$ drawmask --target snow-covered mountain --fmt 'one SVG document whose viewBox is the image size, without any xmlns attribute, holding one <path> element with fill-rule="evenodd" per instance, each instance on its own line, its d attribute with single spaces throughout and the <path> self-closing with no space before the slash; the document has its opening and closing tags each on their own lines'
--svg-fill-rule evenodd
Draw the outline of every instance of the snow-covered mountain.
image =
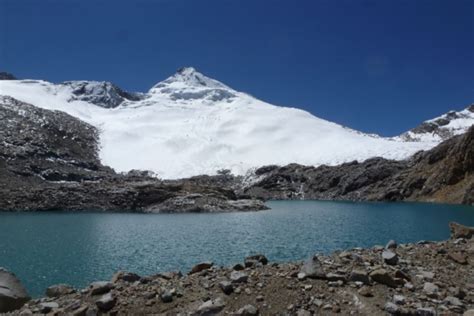
<svg viewBox="0 0 474 316">
<path fill-rule="evenodd" d="M 271 105 L 244 93 L 236 91 L 220 82 L 205 76 L 192 68 L 182 68 L 177 73 L 152 87 L 147 93 L 128 93 L 110 83 L 86 81 L 75 81 L 57 84 L 39 80 L 0 80 L 0 94 L 7 95 L 42 108 L 63 111 L 99 128 L 101 145 L 100 156 L 103 163 L 112 167 L 117 171 L 127 171 L 133 169 L 146 169 L 154 171 L 162 178 L 177 178 L 203 174 L 213 174 L 222 169 L 229 169 L 236 174 L 244 174 L 250 169 L 270 164 L 283 165 L 290 163 L 298 163 L 306 165 L 337 164 L 379 156 L 392 159 L 405 159 L 417 151 L 431 148 L 440 141 L 436 138 L 411 141 L 401 137 L 392 139 L 362 133 L 316 117 L 300 109 Z"/>
<path fill-rule="evenodd" d="M 468 128 L 474 124 L 474 104 L 461 111 L 450 111 L 447 113 L 438 117 L 424 122 L 418 126 L 399 136 L 402 140 L 411 141 L 440 141 L 445 140 L 453 136 L 465 133 Z"/>
</svg>

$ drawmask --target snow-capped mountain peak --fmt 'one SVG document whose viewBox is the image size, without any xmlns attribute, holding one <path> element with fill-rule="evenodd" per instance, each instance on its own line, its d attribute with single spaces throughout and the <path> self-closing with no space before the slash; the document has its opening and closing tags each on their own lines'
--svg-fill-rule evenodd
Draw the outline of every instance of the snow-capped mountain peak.
<svg viewBox="0 0 474 316">
<path fill-rule="evenodd" d="M 175 74 L 164 80 L 155 85 L 152 89 L 157 88 L 173 87 L 178 88 L 184 87 L 220 89 L 226 89 L 233 90 L 221 82 L 214 79 L 208 77 L 199 72 L 193 67 L 184 67 L 179 69 Z"/>
<path fill-rule="evenodd" d="M 175 100 L 179 100 L 183 101 L 201 99 L 213 102 L 227 100 L 236 96 L 237 92 L 226 85 L 214 79 L 208 77 L 199 72 L 194 67 L 185 67 L 179 69 L 175 74 L 158 83 L 150 89 L 149 94 L 165 97 Z"/>
<path fill-rule="evenodd" d="M 317 166 L 323 164 L 334 165 L 355 160 L 360 161 L 377 156 L 393 159 L 405 159 L 417 151 L 428 149 L 436 145 L 440 140 L 436 138 L 429 138 L 416 141 L 399 137 L 390 139 L 362 133 L 322 119 L 300 109 L 272 105 L 231 88 L 188 67 L 180 70 L 155 86 L 147 93 L 130 95 L 109 83 L 86 81 L 58 84 L 37 80 L 0 80 L 0 95 L 6 95 L 42 108 L 63 111 L 100 129 L 100 157 L 102 162 L 118 171 L 137 169 L 153 171 L 163 178 L 178 178 L 204 174 L 213 174 L 222 169 L 229 169 L 235 174 L 245 175 L 249 170 L 266 165 L 285 165 L 291 163 Z M 448 114 L 449 118 L 458 117 L 447 126 L 454 124 L 466 126 L 472 124 L 470 108 L 459 114 Z"/>
</svg>

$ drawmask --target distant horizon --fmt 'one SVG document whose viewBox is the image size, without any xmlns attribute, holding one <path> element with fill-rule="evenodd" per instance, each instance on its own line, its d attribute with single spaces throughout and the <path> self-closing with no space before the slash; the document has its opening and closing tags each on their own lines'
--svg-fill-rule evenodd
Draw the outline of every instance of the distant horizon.
<svg viewBox="0 0 474 316">
<path fill-rule="evenodd" d="M 200 2 L 181 0 L 94 1 L 22 0 L 0 0 L 0 69 L 21 78 L 60 82 L 74 80 L 110 81 L 127 91 L 144 92 L 183 66 L 192 66 L 207 76 L 271 104 L 302 109 L 318 117 L 366 133 L 372 133 L 387 137 L 396 136 L 426 121 L 452 110 L 461 110 L 474 103 L 474 2 L 467 0 L 453 2 L 445 0 L 421 1 L 379 1 L 365 0 L 332 2 L 302 0 L 297 7 L 291 1 L 275 0 L 271 2 L 211 0 Z"/>
</svg>

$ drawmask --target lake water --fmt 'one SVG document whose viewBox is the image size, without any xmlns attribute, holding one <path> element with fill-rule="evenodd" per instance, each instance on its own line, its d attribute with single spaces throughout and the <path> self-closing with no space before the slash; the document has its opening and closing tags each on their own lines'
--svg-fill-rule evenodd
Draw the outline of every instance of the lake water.
<svg viewBox="0 0 474 316">
<path fill-rule="evenodd" d="M 334 250 L 385 244 L 390 238 L 402 243 L 423 240 L 443 240 L 449 237 L 448 221 L 456 221 L 474 227 L 474 207 L 415 203 L 362 203 L 307 201 L 275 201 L 269 203 L 270 211 L 242 213 L 198 214 L 163 214 L 45 213 L 0 213 L 0 265 L 16 273 L 34 296 L 42 295 L 47 286 L 58 283 L 67 283 L 82 288 L 92 281 L 109 279 L 116 270 L 125 270 L 144 275 L 166 271 L 179 270 L 186 272 L 194 263 L 211 260 L 220 265 L 230 265 L 242 261 L 245 256 L 256 253 L 263 253 L 272 261 L 284 262 L 303 259 L 315 253 L 327 253 Z"/>
</svg>

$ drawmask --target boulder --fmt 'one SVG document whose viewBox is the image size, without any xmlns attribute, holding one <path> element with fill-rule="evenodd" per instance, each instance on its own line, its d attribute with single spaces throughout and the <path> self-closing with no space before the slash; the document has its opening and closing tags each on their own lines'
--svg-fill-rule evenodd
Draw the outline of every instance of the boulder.
<svg viewBox="0 0 474 316">
<path fill-rule="evenodd" d="M 368 273 L 364 270 L 362 270 L 356 269 L 352 271 L 349 277 L 349 280 L 353 282 L 361 282 L 365 284 L 370 284 Z"/>
<path fill-rule="evenodd" d="M 464 265 L 468 263 L 467 258 L 468 257 L 464 254 L 459 252 L 450 251 L 448 254 L 448 258 L 449 258 L 455 262 L 459 264 L 460 264 Z"/>
<path fill-rule="evenodd" d="M 240 263 L 235 264 L 232 268 L 233 270 L 240 271 L 245 269 L 245 266 Z"/>
<path fill-rule="evenodd" d="M 258 310 L 255 306 L 248 304 L 247 304 L 235 312 L 234 314 L 240 316 L 251 316 L 258 315 Z"/>
<path fill-rule="evenodd" d="M 213 262 L 201 262 L 193 267 L 189 273 L 190 274 L 192 274 L 200 272 L 204 270 L 206 270 L 212 267 L 213 266 Z"/>
<path fill-rule="evenodd" d="M 268 264 L 268 260 L 265 256 L 261 254 L 257 254 L 257 255 L 250 256 L 245 258 L 245 264 L 247 267 L 247 261 L 252 262 L 256 261 L 264 265 Z"/>
<path fill-rule="evenodd" d="M 346 282 L 347 280 L 347 278 L 343 275 L 331 272 L 331 273 L 326 274 L 325 278 L 329 281 L 339 281 Z"/>
<path fill-rule="evenodd" d="M 65 284 L 56 284 L 58 285 L 54 285 L 47 288 L 45 293 L 47 297 L 58 297 L 73 293 L 75 292 L 74 288 L 72 286 Z"/>
<path fill-rule="evenodd" d="M 384 269 L 379 269 L 372 271 L 370 274 L 370 278 L 374 281 L 378 283 L 386 285 L 390 287 L 397 287 L 398 284 L 394 278 Z"/>
<path fill-rule="evenodd" d="M 225 306 L 225 301 L 221 298 L 219 297 L 213 300 L 209 300 L 205 302 L 201 305 L 199 307 L 196 311 L 191 314 L 193 316 L 209 316 L 218 314 Z"/>
<path fill-rule="evenodd" d="M 437 315 L 435 309 L 431 307 L 421 307 L 416 309 L 416 315 L 419 316 L 433 316 Z"/>
<path fill-rule="evenodd" d="M 54 310 L 55 309 L 59 308 L 59 304 L 55 302 L 43 302 L 39 304 L 39 309 L 41 313 L 46 314 Z"/>
<path fill-rule="evenodd" d="M 385 248 L 388 249 L 395 249 L 397 248 L 397 244 L 396 241 L 392 240 L 391 240 L 386 244 Z"/>
<path fill-rule="evenodd" d="M 228 295 L 230 295 L 233 291 L 233 286 L 231 282 L 227 281 L 221 281 L 220 283 L 219 281 L 219 286 L 224 293 Z"/>
<path fill-rule="evenodd" d="M 398 305 L 404 305 L 406 303 L 406 299 L 405 296 L 401 295 L 394 295 L 393 298 L 393 303 L 397 304 Z"/>
<path fill-rule="evenodd" d="M 438 286 L 433 283 L 429 282 L 426 282 L 423 287 L 423 292 L 429 297 L 433 298 L 437 298 L 438 296 L 439 289 Z"/>
<path fill-rule="evenodd" d="M 306 260 L 303 264 L 298 275 L 298 278 L 303 277 L 300 279 L 304 279 L 305 277 L 312 278 L 317 278 L 324 279 L 326 276 L 326 274 L 321 263 L 317 257 L 318 256 L 313 256 L 313 257 Z"/>
<path fill-rule="evenodd" d="M 112 283 L 117 283 L 118 281 L 133 282 L 138 281 L 142 278 L 140 276 L 134 273 L 123 271 L 117 271 L 113 276 L 111 280 Z"/>
<path fill-rule="evenodd" d="M 99 299 L 95 302 L 97 307 L 102 311 L 108 311 L 112 309 L 115 306 L 116 302 L 116 298 L 111 294 L 113 293 L 108 293 L 106 294 L 105 294 Z"/>
<path fill-rule="evenodd" d="M 162 302 L 167 303 L 169 303 L 173 301 L 173 296 L 170 290 L 165 290 L 161 293 L 160 297 Z"/>
<path fill-rule="evenodd" d="M 391 265 L 396 265 L 398 262 L 398 255 L 390 250 L 384 250 L 382 253 L 382 257 L 385 263 Z"/>
<path fill-rule="evenodd" d="M 470 239 L 473 235 L 474 237 L 474 227 L 471 227 L 465 226 L 455 222 L 451 222 L 450 221 L 449 226 L 451 233 L 451 237 L 452 239 L 463 238 Z"/>
<path fill-rule="evenodd" d="M 30 300 L 30 297 L 18 278 L 12 273 L 6 270 L 7 269 L 0 268 L 0 313 L 9 312 L 21 308 L 26 302 Z"/>
<path fill-rule="evenodd" d="M 387 302 L 384 307 L 384 309 L 387 313 L 392 314 L 398 314 L 399 311 L 399 307 L 395 304 L 391 302 Z"/>
<path fill-rule="evenodd" d="M 248 279 L 248 275 L 246 273 L 239 271 L 232 271 L 230 275 L 230 280 L 234 283 L 243 283 L 247 282 Z"/>
<path fill-rule="evenodd" d="M 109 292 L 112 288 L 113 290 L 114 286 L 111 282 L 105 281 L 98 281 L 90 284 L 90 289 L 91 295 L 98 295 L 103 294 Z"/>
</svg>

